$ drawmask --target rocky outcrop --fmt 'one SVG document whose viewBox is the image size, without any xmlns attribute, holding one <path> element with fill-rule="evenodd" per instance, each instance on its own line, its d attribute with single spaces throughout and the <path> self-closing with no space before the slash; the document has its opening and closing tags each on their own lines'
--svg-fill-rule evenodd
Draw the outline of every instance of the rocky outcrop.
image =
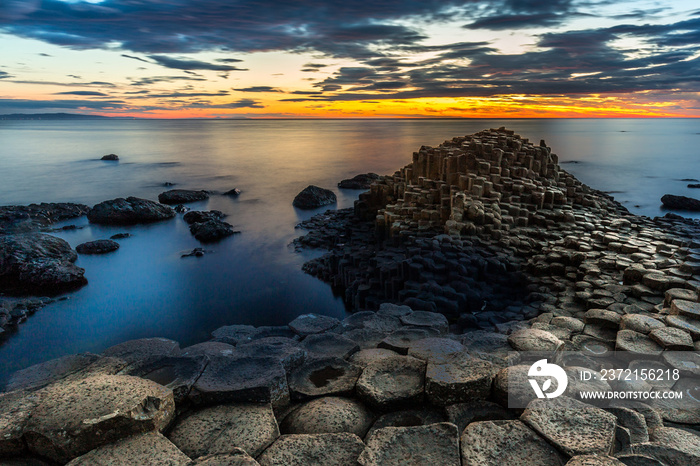
<svg viewBox="0 0 700 466">
<path fill-rule="evenodd" d="M 87 205 L 68 203 L 43 203 L 39 204 L 33 204 L 26 206 L 6 206 L 0 207 L 0 235 L 5 234 L 28 232 L 46 228 L 57 222 L 73 218 L 77 218 L 88 213 L 90 209 Z"/>
<path fill-rule="evenodd" d="M 237 188 L 234 188 L 230 190 L 225 192 L 224 191 L 224 195 L 229 196 L 236 196 L 240 195 L 241 191 L 241 190 Z"/>
<path fill-rule="evenodd" d="M 183 219 L 186 223 L 190 225 L 196 223 L 201 223 L 206 222 L 210 220 L 222 220 L 225 216 L 222 211 L 215 210 L 210 211 L 191 211 L 187 212 L 183 215 Z"/>
<path fill-rule="evenodd" d="M 216 210 L 211 211 L 191 211 L 184 214 L 183 218 L 190 226 L 190 231 L 195 238 L 204 243 L 218 241 L 226 237 L 241 232 L 233 230 L 233 226 L 228 223 L 221 220 L 224 216 L 223 212 Z"/>
<path fill-rule="evenodd" d="M 80 254 L 103 254 L 115 251 L 120 247 L 119 243 L 112 240 L 97 240 L 95 241 L 88 242 L 80 244 L 76 247 L 76 251 Z"/>
<path fill-rule="evenodd" d="M 205 200 L 209 198 L 209 192 L 202 190 L 195 190 L 173 189 L 159 194 L 158 199 L 160 203 L 174 205 L 187 203 Z"/>
<path fill-rule="evenodd" d="M 333 191 L 312 185 L 310 185 L 299 193 L 293 200 L 293 206 L 302 209 L 313 209 L 327 205 L 336 203 L 337 199 L 335 194 Z"/>
<path fill-rule="evenodd" d="M 130 225 L 142 223 L 147 223 L 165 220 L 175 217 L 175 213 L 173 209 L 152 201 L 129 196 L 127 199 L 119 198 L 102 202 L 94 206 L 88 214 L 88 218 L 91 223 L 110 225 Z"/>
<path fill-rule="evenodd" d="M 102 156 L 100 160 L 105 161 L 118 161 L 119 159 L 119 157 L 115 154 L 109 154 Z"/>
<path fill-rule="evenodd" d="M 84 276 L 84 270 L 74 264 L 77 259 L 77 254 L 66 241 L 43 233 L 31 233 L 33 234 L 0 236 L 0 288 L 13 293 L 33 293 L 40 294 L 57 293 L 78 288 L 88 283 Z"/>
<path fill-rule="evenodd" d="M 371 184 L 381 178 L 381 176 L 374 173 L 369 173 L 365 174 L 359 174 L 350 179 L 345 179 L 338 183 L 338 187 L 344 189 L 361 189 L 365 190 L 369 189 Z"/>
<path fill-rule="evenodd" d="M 661 201 L 664 207 L 671 209 L 677 210 L 692 211 L 700 211 L 700 200 L 684 196 L 680 196 L 668 194 L 662 196 Z"/>
</svg>

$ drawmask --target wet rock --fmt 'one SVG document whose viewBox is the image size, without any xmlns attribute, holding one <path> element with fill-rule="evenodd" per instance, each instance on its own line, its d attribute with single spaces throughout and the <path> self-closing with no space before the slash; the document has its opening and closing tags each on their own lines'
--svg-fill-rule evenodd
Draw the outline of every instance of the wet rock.
<svg viewBox="0 0 700 466">
<path fill-rule="evenodd" d="M 232 225 L 226 222 L 219 220 L 211 219 L 200 223 L 192 223 L 189 228 L 192 235 L 201 242 L 208 243 L 219 241 L 227 237 L 241 232 L 234 230 Z"/>
<path fill-rule="evenodd" d="M 682 315 L 670 315 L 666 317 L 666 323 L 671 327 L 678 328 L 682 330 L 687 331 L 691 336 L 694 341 L 700 340 L 700 319 L 696 319 L 692 318 Z"/>
<path fill-rule="evenodd" d="M 349 189 L 369 189 L 370 185 L 382 177 L 374 173 L 368 173 L 366 174 L 359 174 L 350 179 L 345 179 L 338 183 L 338 188 Z"/>
<path fill-rule="evenodd" d="M 492 421 L 474 422 L 468 425 L 461 436 L 461 447 L 462 465 L 467 466 L 495 466 L 523 464 L 543 466 L 556 466 L 565 465 L 566 457 L 559 452 L 522 422 L 517 420 L 505 420 L 503 421 Z"/>
<path fill-rule="evenodd" d="M 388 349 L 400 354 L 404 355 L 408 354 L 408 350 L 413 342 L 431 337 L 436 337 L 440 334 L 432 328 L 403 328 L 394 332 L 379 343 L 377 347 Z"/>
<path fill-rule="evenodd" d="M 160 203 L 174 205 L 187 203 L 205 200 L 209 198 L 209 195 L 207 191 L 199 190 L 195 190 L 173 189 L 159 194 L 158 199 Z"/>
<path fill-rule="evenodd" d="M 150 359 L 159 359 L 168 356 L 176 356 L 180 353 L 179 343 L 175 341 L 163 338 L 148 338 L 144 339 L 130 340 L 110 347 L 103 351 L 102 356 L 119 358 L 129 363 L 135 363 L 144 361 Z"/>
<path fill-rule="evenodd" d="M 278 359 L 262 356 L 256 357 L 221 356 L 212 358 L 202 374 L 193 386 L 189 396 L 194 403 L 199 405 L 233 402 L 271 403 L 274 408 L 286 405 L 289 401 L 289 390 L 285 371 Z"/>
<path fill-rule="evenodd" d="M 368 432 L 365 437 L 365 441 L 369 440 L 375 431 L 388 427 L 408 427 L 429 425 L 448 421 L 444 413 L 434 408 L 425 407 L 418 409 L 408 409 L 390 412 L 379 417 L 374 423 Z"/>
<path fill-rule="evenodd" d="M 333 328 L 339 325 L 340 321 L 335 318 L 318 314 L 306 314 L 298 316 L 288 326 L 296 333 L 301 336 L 305 336 L 324 332 Z"/>
<path fill-rule="evenodd" d="M 39 401 L 25 427 L 25 437 L 29 450 L 38 455 L 50 458 L 55 461 L 66 462 L 93 449 L 131 435 L 149 431 L 158 431 L 164 429 L 174 416 L 175 407 L 172 392 L 156 383 L 134 377 L 115 375 L 98 375 L 79 380 L 60 383 L 48 386 L 37 393 Z"/>
<path fill-rule="evenodd" d="M 102 156 L 100 160 L 107 161 L 118 161 L 119 159 L 118 155 L 114 154 L 109 154 Z"/>
<path fill-rule="evenodd" d="M 224 193 L 224 195 L 231 196 L 236 196 L 240 195 L 241 191 L 241 190 L 237 188 L 232 188 L 234 189 L 229 190 Z"/>
<path fill-rule="evenodd" d="M 129 233 L 123 232 L 125 233 L 119 233 L 111 236 L 110 239 L 112 240 L 125 239 L 130 237 L 133 236 Z"/>
<path fill-rule="evenodd" d="M 289 386 L 292 398 L 299 400 L 323 396 L 349 396 L 353 394 L 358 378 L 362 372 L 361 368 L 353 365 L 342 359 L 334 358 L 313 360 L 292 371 L 289 377 Z"/>
<path fill-rule="evenodd" d="M 25 206 L 0 206 L 0 235 L 18 233 L 26 233 L 47 227 L 59 221 L 76 218 L 86 214 L 90 210 L 88 206 L 80 204 L 66 203 L 42 203 L 40 204 L 32 204 Z"/>
<path fill-rule="evenodd" d="M 485 400 L 490 398 L 492 382 L 496 372 L 493 365 L 489 362 L 467 356 L 463 354 L 458 354 L 448 359 L 440 361 L 429 361 L 427 365 L 425 391 L 428 399 L 433 405 L 442 406 L 474 400 Z"/>
<path fill-rule="evenodd" d="M 168 437 L 179 449 L 192 458 L 213 454 L 228 454 L 233 452 L 236 448 L 240 448 L 255 458 L 261 453 L 280 436 L 279 429 L 271 405 L 241 404 L 234 405 L 220 405 L 192 412 L 178 419 Z"/>
<path fill-rule="evenodd" d="M 372 424 L 375 416 L 361 403 L 352 399 L 336 397 L 323 397 L 305 403 L 288 415 L 281 424 L 280 428 L 283 434 L 311 434 L 348 432 L 363 438 Z"/>
<path fill-rule="evenodd" d="M 441 334 L 448 334 L 449 326 L 447 319 L 444 315 L 438 313 L 425 311 L 414 311 L 414 312 L 400 317 L 401 322 L 405 325 L 420 327 L 424 327 L 437 330 Z"/>
<path fill-rule="evenodd" d="M 187 357 L 206 356 L 209 358 L 220 356 L 229 356 L 233 355 L 235 351 L 235 347 L 229 344 L 215 341 L 209 341 L 190 346 L 181 350 L 181 355 Z"/>
<path fill-rule="evenodd" d="M 57 293 L 79 288 L 87 283 L 84 274 L 84 270 L 74 264 L 77 259 L 77 255 L 66 241 L 49 235 L 38 233 L 33 234 L 0 236 L 0 289 L 17 293 Z"/>
<path fill-rule="evenodd" d="M 694 464 L 698 459 L 690 455 L 683 451 L 662 445 L 651 443 L 643 443 L 641 444 L 631 445 L 630 449 L 632 454 L 638 457 L 640 456 L 653 459 L 663 466 L 684 466 Z M 636 457 L 634 461 L 640 461 Z M 646 463 L 649 464 L 657 464 L 655 463 Z"/>
<path fill-rule="evenodd" d="M 181 258 L 190 257 L 203 257 L 206 251 L 202 248 L 194 248 L 193 250 L 188 253 L 183 254 L 182 253 Z"/>
<path fill-rule="evenodd" d="M 110 225 L 131 225 L 135 224 L 155 222 L 169 219 L 175 217 L 175 211 L 170 207 L 148 200 L 132 197 L 125 198 L 119 198 L 102 202 L 94 206 L 88 214 L 88 218 L 91 223 Z"/>
<path fill-rule="evenodd" d="M 37 364 L 16 372 L 11 376 L 5 388 L 7 391 L 22 390 L 34 390 L 38 389 L 65 378 L 86 368 L 91 364 L 98 360 L 99 356 L 89 353 L 82 353 L 84 354 L 69 355 Z"/>
<path fill-rule="evenodd" d="M 72 466 L 84 466 L 123 464 L 141 464 L 179 466 L 186 466 L 190 464 L 190 458 L 181 451 L 160 433 L 146 433 L 124 439 L 112 444 L 99 447 L 82 456 L 75 459 L 68 464 Z"/>
<path fill-rule="evenodd" d="M 355 342 L 344 336 L 332 333 L 325 333 L 321 334 L 315 334 L 307 336 L 300 345 L 308 352 L 309 357 L 334 357 L 346 359 L 361 349 L 359 345 Z"/>
<path fill-rule="evenodd" d="M 258 460 L 261 466 L 306 466 L 310 465 L 337 466 L 344 466 L 356 463 L 365 446 L 356 435 L 348 433 L 333 433 L 329 434 L 305 434 L 283 435 L 261 454 Z"/>
<path fill-rule="evenodd" d="M 630 435 L 630 439 L 631 443 L 643 443 L 649 441 L 649 431 L 644 416 L 640 413 L 632 409 L 625 407 L 611 407 L 606 409 L 606 411 L 610 412 L 616 416 L 618 421 L 618 425 L 627 429 Z"/>
<path fill-rule="evenodd" d="M 514 416 L 508 410 L 497 404 L 489 401 L 481 400 L 474 400 L 466 402 L 449 405 L 444 408 L 447 415 L 448 421 L 456 425 L 461 433 L 469 424 L 474 422 L 487 421 L 514 420 Z"/>
<path fill-rule="evenodd" d="M 611 452 L 615 437 L 616 419 L 614 415 L 603 410 L 565 396 L 549 400 L 532 400 L 521 417 L 522 420 L 565 454 L 571 456 L 591 454 L 605 455 Z"/>
<path fill-rule="evenodd" d="M 700 211 L 700 200 L 684 196 L 679 196 L 668 194 L 662 196 L 661 201 L 666 208 L 678 210 Z"/>
<path fill-rule="evenodd" d="M 693 461 L 700 463 L 700 435 L 691 433 L 682 429 L 667 427 L 652 430 L 650 437 L 651 442 L 678 450 L 693 458 Z"/>
<path fill-rule="evenodd" d="M 211 220 L 222 220 L 225 216 L 221 211 L 215 210 L 209 211 L 190 211 L 184 214 L 183 219 L 187 224 L 202 223 Z"/>
<path fill-rule="evenodd" d="M 103 254 L 115 251 L 120 247 L 119 243 L 112 240 L 97 240 L 95 241 L 88 242 L 80 244 L 76 247 L 76 251 L 80 254 Z"/>
<path fill-rule="evenodd" d="M 418 340 L 410 343 L 408 355 L 425 361 L 437 363 L 444 362 L 456 354 L 465 353 L 465 347 L 457 341 L 446 338 L 425 338 L 427 339 Z"/>
<path fill-rule="evenodd" d="M 177 404 L 182 403 L 187 397 L 193 385 L 202 373 L 208 361 L 204 356 L 196 357 L 167 356 L 162 358 L 152 358 L 132 363 L 126 368 L 120 372 L 120 374 L 136 376 L 144 379 L 153 381 L 172 390 L 174 399 Z"/>
<path fill-rule="evenodd" d="M 638 314 L 629 314 L 622 316 L 620 322 L 620 330 L 632 330 L 639 333 L 648 334 L 653 330 L 657 328 L 663 328 L 664 324 L 659 320 L 649 316 Z"/>
<path fill-rule="evenodd" d="M 299 193 L 293 200 L 293 205 L 298 208 L 303 209 L 313 209 L 327 205 L 336 203 L 337 199 L 335 193 L 332 191 L 312 185 L 310 185 Z"/>
<path fill-rule="evenodd" d="M 360 367 L 364 368 L 372 362 L 376 360 L 393 357 L 399 354 L 395 352 L 384 348 L 373 348 L 369 349 L 363 349 L 358 352 L 353 354 L 349 359 L 349 362 Z"/>
<path fill-rule="evenodd" d="M 248 342 L 241 342 L 236 349 L 236 354 L 242 356 L 250 356 L 263 355 L 274 358 L 280 361 L 287 372 L 289 372 L 303 364 L 307 357 L 307 353 L 306 349 L 302 348 L 299 342 L 290 338 L 282 337 L 266 337 Z"/>
<path fill-rule="evenodd" d="M 691 377 L 681 377 L 671 389 L 661 389 L 662 392 L 680 392 L 684 395 L 682 399 L 674 398 L 662 398 L 654 400 L 653 406 L 664 420 L 680 424 L 690 424 L 688 425 L 700 424 L 700 402 L 695 395 L 700 391 L 700 379 Z"/>
<path fill-rule="evenodd" d="M 422 401 L 424 393 L 426 362 L 407 356 L 398 356 L 396 357 L 377 360 L 366 366 L 357 382 L 357 393 L 359 398 L 371 406 L 380 409 L 387 409 Z"/>
<path fill-rule="evenodd" d="M 455 425 L 448 423 L 439 423 L 424 426 L 408 427 L 390 427 L 377 430 L 367 441 L 367 446 L 358 459 L 359 464 L 366 466 L 374 465 L 378 466 L 405 465 L 408 459 L 415 464 L 431 464 L 449 466 L 460 466 L 459 434 Z"/>
</svg>

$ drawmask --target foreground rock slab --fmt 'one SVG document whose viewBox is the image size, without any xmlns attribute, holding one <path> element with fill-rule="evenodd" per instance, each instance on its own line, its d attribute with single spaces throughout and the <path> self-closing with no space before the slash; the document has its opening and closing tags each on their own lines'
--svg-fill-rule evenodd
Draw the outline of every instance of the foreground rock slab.
<svg viewBox="0 0 700 466">
<path fill-rule="evenodd" d="M 389 427 L 376 430 L 368 440 L 367 447 L 359 457 L 358 462 L 365 466 L 402 466 L 408 464 L 425 465 L 460 466 L 459 437 L 456 425 L 448 423 L 439 423 L 425 426 L 407 427 Z"/>
<path fill-rule="evenodd" d="M 258 455 L 281 435 L 272 409 L 270 405 L 242 404 L 235 405 L 221 405 L 196 411 L 178 420 L 168 437 L 176 446 L 191 458 L 214 454 L 230 454 L 238 447 L 254 457 Z"/>
<path fill-rule="evenodd" d="M 175 407 L 172 391 L 152 382 L 135 377 L 115 375 L 98 375 L 75 381 L 54 384 L 37 392 L 38 402 L 26 426 L 24 434 L 29 450 L 34 453 L 61 462 L 66 462 L 93 449 L 131 435 L 151 431 L 160 431 L 168 425 L 174 416 Z"/>
<path fill-rule="evenodd" d="M 365 446 L 358 436 L 348 433 L 331 433 L 333 434 L 293 435 L 283 435 L 268 448 L 258 459 L 261 466 L 345 466 L 355 464 Z"/>
<path fill-rule="evenodd" d="M 191 459 L 169 441 L 161 433 L 147 433 L 121 440 L 115 443 L 97 448 L 84 455 L 73 460 L 67 465 L 74 466 L 104 466 L 122 464 L 165 466 L 185 466 L 191 463 Z"/>
</svg>

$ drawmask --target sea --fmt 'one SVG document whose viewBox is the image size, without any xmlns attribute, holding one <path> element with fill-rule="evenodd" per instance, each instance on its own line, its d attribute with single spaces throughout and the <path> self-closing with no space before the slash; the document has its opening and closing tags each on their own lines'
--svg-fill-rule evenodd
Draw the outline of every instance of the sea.
<svg viewBox="0 0 700 466">
<path fill-rule="evenodd" d="M 412 153 L 424 145 L 435 146 L 446 140 L 502 125 L 537 143 L 543 138 L 558 156 L 562 167 L 592 187 L 610 193 L 633 213 L 651 217 L 665 215 L 659 198 L 666 193 L 700 198 L 700 191 L 686 187 L 700 177 L 700 119 L 538 119 L 246 120 L 134 120 L 108 119 L 75 121 L 0 121 L 0 206 L 48 202 L 74 202 L 92 205 L 112 198 L 133 196 L 156 200 L 159 193 L 172 188 L 212 190 L 209 200 L 188 205 L 194 210 L 221 210 L 240 234 L 207 246 L 204 257 L 180 257 L 201 244 L 193 238 L 181 216 L 171 221 L 130 227 L 92 226 L 83 218 L 61 223 L 79 228 L 52 233 L 66 240 L 71 246 L 125 232 L 131 234 L 116 252 L 98 256 L 79 256 L 77 264 L 85 269 L 89 285 L 38 311 L 0 344 L 0 384 L 14 371 L 66 354 L 99 351 L 126 340 L 159 336 L 176 340 L 183 347 L 207 340 L 212 331 L 227 324 L 285 325 L 299 315 L 312 312 L 343 319 L 347 314 L 343 301 L 328 285 L 300 271 L 302 264 L 323 251 L 295 251 L 290 242 L 304 232 L 295 225 L 328 208 L 306 211 L 292 207 L 294 195 L 310 184 L 332 189 L 338 196 L 337 208 L 351 208 L 360 191 L 337 189 L 338 181 L 362 173 L 391 174 L 412 161 Z M 103 154 L 118 154 L 119 162 L 100 161 Z M 234 188 L 242 192 L 237 198 L 220 194 Z"/>
</svg>

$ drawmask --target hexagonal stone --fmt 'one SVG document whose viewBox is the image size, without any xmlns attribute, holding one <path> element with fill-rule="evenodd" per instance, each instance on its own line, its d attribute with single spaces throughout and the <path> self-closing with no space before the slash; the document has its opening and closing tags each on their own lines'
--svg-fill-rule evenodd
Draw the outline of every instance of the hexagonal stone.
<svg viewBox="0 0 700 466">
<path fill-rule="evenodd" d="M 679 299 L 693 302 L 697 302 L 698 298 L 697 292 L 688 289 L 682 288 L 673 288 L 666 291 L 665 294 L 664 306 L 668 307 L 674 299 Z"/>
<path fill-rule="evenodd" d="M 363 368 L 375 360 L 382 359 L 399 355 L 399 354 L 391 350 L 383 348 L 375 348 L 371 349 L 364 349 L 354 354 L 349 358 L 349 362 Z"/>
<path fill-rule="evenodd" d="M 235 348 L 233 345 L 226 343 L 214 341 L 209 341 L 190 346 L 181 350 L 181 355 L 185 357 L 204 356 L 211 357 L 209 358 L 220 356 L 232 356 L 235 352 Z"/>
<path fill-rule="evenodd" d="M 664 323 L 659 320 L 649 316 L 638 314 L 629 314 L 622 316 L 619 329 L 623 330 L 632 330 L 644 334 L 648 334 L 653 330 L 657 328 L 661 328 L 665 326 Z"/>
<path fill-rule="evenodd" d="M 511 420 L 515 418 L 508 410 L 497 404 L 489 401 L 481 400 L 475 400 L 467 402 L 449 405 L 444 408 L 447 415 L 448 421 L 454 424 L 458 427 L 458 431 L 461 432 L 470 424 L 474 422 L 489 421 Z"/>
<path fill-rule="evenodd" d="M 681 424 L 700 424 L 700 402 L 695 394 L 700 393 L 700 378 L 690 377 L 681 377 L 671 389 L 661 390 L 662 391 L 683 392 L 683 399 L 671 398 L 662 398 L 654 400 L 653 406 L 663 418 L 664 420 Z"/>
<path fill-rule="evenodd" d="M 522 422 L 517 420 L 505 420 L 503 421 L 492 421 L 474 422 L 468 425 L 461 436 L 461 447 L 462 465 L 467 466 L 493 466 L 514 465 L 559 466 L 565 464 L 566 458 Z"/>
<path fill-rule="evenodd" d="M 221 327 L 213 331 L 211 337 L 216 341 L 236 346 L 239 342 L 248 342 L 253 340 L 253 336 L 257 333 L 256 327 L 249 325 L 230 325 Z"/>
<path fill-rule="evenodd" d="M 231 454 L 222 454 L 208 455 L 198 458 L 195 462 L 191 463 L 191 466 L 257 466 L 260 464 L 256 461 L 243 450 L 239 448 L 234 448 Z"/>
<path fill-rule="evenodd" d="M 573 317 L 563 316 L 552 317 L 552 319 L 550 322 L 551 325 L 567 329 L 574 333 L 578 333 L 582 332 L 584 327 L 584 323 L 580 320 Z"/>
<path fill-rule="evenodd" d="M 289 323 L 289 327 L 298 335 L 305 336 L 324 332 L 333 328 L 339 325 L 340 321 L 335 318 L 318 314 L 309 313 L 299 316 Z"/>
<path fill-rule="evenodd" d="M 606 411 L 610 412 L 617 417 L 618 425 L 627 429 L 630 435 L 630 439 L 631 443 L 643 443 L 649 441 L 649 433 L 645 418 L 642 414 L 632 409 L 624 407 L 611 407 L 606 409 Z"/>
<path fill-rule="evenodd" d="M 355 434 L 345 433 L 332 433 L 330 434 L 305 434 L 283 435 L 261 454 L 258 460 L 261 466 L 308 466 L 312 465 L 325 466 L 345 466 L 355 464 L 365 447 L 364 443 Z"/>
<path fill-rule="evenodd" d="M 378 344 L 388 336 L 389 336 L 390 332 L 377 330 L 370 328 L 360 328 L 347 331 L 341 334 L 344 336 L 355 342 L 362 349 L 367 349 L 376 348 Z"/>
<path fill-rule="evenodd" d="M 460 343 L 454 340 L 446 338 L 427 338 L 419 340 L 410 343 L 408 355 L 425 361 L 442 362 L 454 355 L 465 352 L 465 347 Z"/>
<path fill-rule="evenodd" d="M 307 352 L 309 357 L 334 357 L 346 359 L 354 353 L 360 350 L 359 345 L 345 336 L 333 333 L 325 333 L 321 334 L 308 336 L 302 341 L 301 345 Z"/>
<path fill-rule="evenodd" d="M 508 341 L 513 348 L 518 351 L 537 352 L 541 352 L 550 353 L 555 351 L 561 346 L 562 341 L 550 333 L 542 330 L 534 329 L 523 329 L 515 332 L 508 337 Z"/>
<path fill-rule="evenodd" d="M 522 364 L 504 368 L 499 371 L 494 378 L 493 385 L 494 398 L 501 406 L 508 407 L 509 405 L 521 407 L 527 406 L 536 396 L 529 382 L 529 371 L 532 364 Z"/>
<path fill-rule="evenodd" d="M 86 466 L 120 464 L 141 464 L 170 466 L 189 465 L 191 460 L 160 433 L 146 433 L 121 440 L 115 443 L 96 448 L 88 453 L 75 459 L 68 464 L 72 466 Z"/>
<path fill-rule="evenodd" d="M 621 330 L 617 333 L 616 350 L 630 352 L 629 357 L 645 356 L 648 357 L 658 357 L 663 351 L 664 349 L 646 335 L 630 330 Z"/>
<path fill-rule="evenodd" d="M 564 394 L 573 398 L 579 399 L 581 392 L 606 392 L 611 390 L 610 386 L 601 373 L 592 369 L 588 368 L 573 366 L 563 368 L 567 376 L 568 382 L 566 390 Z M 590 377 L 590 380 L 584 380 L 584 374 Z"/>
<path fill-rule="evenodd" d="M 389 349 L 403 355 L 408 354 L 408 350 L 412 342 L 431 337 L 437 337 L 439 332 L 431 328 L 403 328 L 394 332 L 379 343 L 377 347 Z"/>
<path fill-rule="evenodd" d="M 400 317 L 401 322 L 405 325 L 431 328 L 436 330 L 441 334 L 446 334 L 449 330 L 449 324 L 446 317 L 442 314 L 426 311 L 415 311 L 411 313 Z"/>
<path fill-rule="evenodd" d="M 367 446 L 358 459 L 359 463 L 364 466 L 405 466 L 409 460 L 411 464 L 419 464 L 449 466 L 460 466 L 459 439 L 459 434 L 455 425 L 448 423 L 440 423 L 423 426 L 409 427 L 389 427 L 377 430 L 367 441 Z"/>
<path fill-rule="evenodd" d="M 39 401 L 25 427 L 25 437 L 29 450 L 36 454 L 61 462 L 66 462 L 93 449 L 133 434 L 164 429 L 174 416 L 175 406 L 172 391 L 154 382 L 134 377 L 99 375 L 80 380 L 53 384 L 37 392 Z"/>
<path fill-rule="evenodd" d="M 700 320 L 695 319 L 680 315 L 670 315 L 666 317 L 666 322 L 668 326 L 681 329 L 686 331 L 690 334 L 692 339 L 697 342 L 700 338 Z"/>
<path fill-rule="evenodd" d="M 536 323 L 532 323 L 531 328 L 546 331 L 550 333 L 561 340 L 569 340 L 571 336 L 572 332 L 567 329 L 549 324 L 538 322 L 534 322 Z"/>
<path fill-rule="evenodd" d="M 697 463 L 700 464 L 700 435 L 691 433 L 682 429 L 667 427 L 662 427 L 652 431 L 650 437 L 652 443 L 657 443 L 661 445 L 679 450 L 694 458 Z"/>
<path fill-rule="evenodd" d="M 490 398 L 492 381 L 497 371 L 491 363 L 478 359 L 469 357 L 464 354 L 458 354 L 449 359 L 438 362 L 428 362 L 425 379 L 425 391 L 428 399 L 433 405 L 441 406 L 478 399 L 483 400 Z"/>
<path fill-rule="evenodd" d="M 23 439 L 23 432 L 25 425 L 29 419 L 35 406 L 38 401 L 38 396 L 24 391 L 13 391 L 15 392 L 0 393 L 0 457 L 8 457 L 22 454 L 26 449 L 25 443 Z"/>
<path fill-rule="evenodd" d="M 666 464 L 659 461 L 649 456 L 641 454 L 627 453 L 622 454 L 617 454 L 616 457 L 619 460 L 626 466 L 667 466 Z"/>
<path fill-rule="evenodd" d="M 378 418 L 367 433 L 364 440 L 368 441 L 375 431 L 388 427 L 407 427 L 428 425 L 447 421 L 445 414 L 441 411 L 439 411 L 435 408 L 426 407 L 418 409 L 409 409 L 391 412 L 383 415 Z"/>
<path fill-rule="evenodd" d="M 675 369 L 678 369 L 683 375 L 700 376 L 700 354 L 696 351 L 689 351 L 677 352 L 665 351 L 662 355 L 663 360 L 670 366 Z"/>
<path fill-rule="evenodd" d="M 381 409 L 386 409 L 416 402 L 422 402 L 424 393 L 426 362 L 407 356 L 398 356 L 390 358 L 378 360 L 366 366 L 357 382 L 356 386 L 358 397 L 373 407 Z"/>
<path fill-rule="evenodd" d="M 387 315 L 369 311 L 364 311 L 355 313 L 343 320 L 340 326 L 340 333 L 345 333 L 352 330 L 363 329 L 369 329 L 389 333 L 397 330 L 403 326 L 398 316 Z"/>
<path fill-rule="evenodd" d="M 88 353 L 65 356 L 34 365 L 22 370 L 15 372 L 10 378 L 5 388 L 7 392 L 22 389 L 38 389 L 68 376 L 86 368 L 100 358 L 98 355 Z"/>
<path fill-rule="evenodd" d="M 192 458 L 213 454 L 231 454 L 235 448 L 240 448 L 252 456 L 257 456 L 275 440 L 279 437 L 280 433 L 271 405 L 245 404 L 221 405 L 192 412 L 178 419 L 168 437 L 179 449 Z"/>
<path fill-rule="evenodd" d="M 670 447 L 653 443 L 643 443 L 630 446 L 630 452 L 638 458 L 634 460 L 638 462 L 630 464 L 643 464 L 645 466 L 649 464 L 653 465 L 660 464 L 663 466 L 682 466 L 693 465 L 697 463 L 697 458 L 683 451 Z M 638 456 L 641 456 L 658 461 L 658 463 L 647 462 L 647 464 L 639 462 Z M 624 460 L 629 464 L 627 459 Z"/>
<path fill-rule="evenodd" d="M 650 332 L 649 337 L 667 350 L 676 351 L 694 350 L 693 340 L 688 332 L 677 328 L 670 327 L 656 328 Z"/>
<path fill-rule="evenodd" d="M 175 341 L 163 338 L 148 338 L 128 341 L 115 345 L 103 351 L 102 355 L 105 356 L 119 358 L 129 363 L 141 361 L 151 358 L 158 358 L 168 356 L 174 356 L 178 354 L 180 350 L 179 343 Z"/>
<path fill-rule="evenodd" d="M 613 457 L 608 456 L 588 455 L 581 455 L 571 458 L 566 464 L 566 466 L 625 466 L 625 463 Z"/>
<path fill-rule="evenodd" d="M 281 363 L 275 358 L 263 357 L 231 357 L 224 356 L 212 358 L 202 374 L 192 388 L 189 397 L 195 404 L 213 404 L 229 402 L 242 402 L 271 403 L 273 407 L 285 406 L 289 401 L 289 392 L 285 370 Z"/>
<path fill-rule="evenodd" d="M 647 287 L 653 290 L 665 292 L 667 290 L 676 286 L 676 282 L 669 277 L 662 273 L 654 272 L 645 274 L 642 278 L 642 284 Z"/>
<path fill-rule="evenodd" d="M 607 328 L 617 329 L 620 323 L 621 315 L 615 312 L 603 309 L 590 309 L 585 313 L 584 318 L 585 323 L 590 324 L 597 324 Z"/>
<path fill-rule="evenodd" d="M 258 355 L 264 355 L 279 360 L 287 372 L 303 364 L 307 357 L 307 350 L 301 347 L 301 345 L 298 341 L 284 337 L 267 337 L 244 343 L 242 341 L 236 348 L 236 356 L 247 356 L 252 357 Z"/>
<path fill-rule="evenodd" d="M 152 358 L 131 364 L 121 372 L 121 374 L 135 376 L 139 377 L 143 379 L 151 380 L 172 390 L 175 402 L 179 404 L 185 400 L 194 384 L 201 374 L 208 362 L 205 356 L 193 357 L 179 357 L 174 357 Z"/>
<path fill-rule="evenodd" d="M 462 343 L 469 354 L 480 359 L 488 360 L 495 364 L 503 364 L 507 365 L 509 362 L 514 363 L 513 357 L 517 355 L 511 346 L 508 342 L 508 335 L 480 330 L 466 333 L 462 339 Z"/>
<path fill-rule="evenodd" d="M 353 394 L 357 380 L 363 369 L 339 358 L 328 358 L 310 361 L 291 372 L 289 378 L 289 386 L 292 398 L 299 400 L 323 396 L 349 396 Z"/>
<path fill-rule="evenodd" d="M 522 420 L 560 450 L 570 456 L 592 454 L 605 455 L 612 451 L 615 437 L 616 417 L 612 414 L 600 409 L 565 396 L 561 396 L 555 399 L 543 400 L 537 399 L 532 401 L 521 416 Z"/>
<path fill-rule="evenodd" d="M 414 311 L 408 306 L 404 305 L 398 305 L 390 303 L 382 303 L 377 313 L 379 315 L 383 315 L 399 317 L 409 314 Z"/>
<path fill-rule="evenodd" d="M 283 434 L 309 434 L 350 432 L 363 438 L 374 421 L 374 415 L 361 403 L 352 399 L 337 397 L 323 397 L 305 403 L 290 413 L 280 425 Z"/>
<path fill-rule="evenodd" d="M 671 302 L 670 313 L 672 315 L 680 315 L 688 317 L 695 319 L 700 319 L 700 303 L 685 300 L 675 299 Z"/>
</svg>

